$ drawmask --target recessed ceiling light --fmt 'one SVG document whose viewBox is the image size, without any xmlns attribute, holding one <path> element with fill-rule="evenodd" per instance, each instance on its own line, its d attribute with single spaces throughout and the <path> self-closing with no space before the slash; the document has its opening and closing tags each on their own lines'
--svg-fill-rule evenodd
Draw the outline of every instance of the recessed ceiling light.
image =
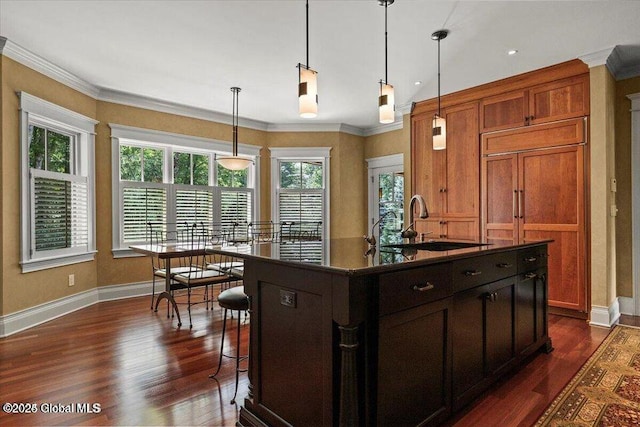
<svg viewBox="0 0 640 427">
<path fill-rule="evenodd" d="M 422 81 L 415 81 L 414 84 L 415 85 L 417 86 L 422 84 Z"/>
<path fill-rule="evenodd" d="M 514 55 L 518 53 L 518 50 L 514 49 L 512 49 L 507 51 L 507 54 L 511 56 Z"/>
</svg>

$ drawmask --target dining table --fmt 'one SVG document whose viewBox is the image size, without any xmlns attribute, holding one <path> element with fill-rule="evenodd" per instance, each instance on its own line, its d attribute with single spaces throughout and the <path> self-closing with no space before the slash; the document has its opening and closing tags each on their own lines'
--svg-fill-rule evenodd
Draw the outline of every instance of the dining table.
<svg viewBox="0 0 640 427">
<path fill-rule="evenodd" d="M 188 257 L 194 255 L 200 255 L 206 253 L 206 246 L 198 243 L 184 242 L 173 242 L 169 243 L 161 243 L 132 245 L 128 248 L 137 253 L 157 258 L 164 261 L 165 269 L 165 288 L 158 296 L 155 302 L 154 312 L 157 312 L 160 301 L 166 298 L 171 305 L 178 319 L 178 327 L 182 324 L 177 304 L 171 292 L 171 283 L 172 279 L 171 270 L 171 260 L 177 258 Z"/>
</svg>

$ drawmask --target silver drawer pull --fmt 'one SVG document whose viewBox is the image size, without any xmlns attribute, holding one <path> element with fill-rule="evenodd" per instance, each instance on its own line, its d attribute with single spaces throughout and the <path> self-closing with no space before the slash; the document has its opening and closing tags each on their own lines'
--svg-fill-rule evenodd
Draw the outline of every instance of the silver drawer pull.
<svg viewBox="0 0 640 427">
<path fill-rule="evenodd" d="M 498 268 L 511 268 L 513 265 L 509 263 L 500 263 L 496 265 Z"/>
<path fill-rule="evenodd" d="M 526 273 L 524 276 L 525 279 L 532 279 L 537 277 L 537 274 L 535 273 Z"/>
<path fill-rule="evenodd" d="M 414 285 L 410 288 L 414 291 L 422 292 L 430 290 L 434 288 L 434 285 L 429 282 L 425 282 L 427 283 L 421 286 L 417 285 Z"/>
<path fill-rule="evenodd" d="M 477 276 L 481 274 L 482 272 L 478 270 L 468 270 L 463 273 L 467 276 Z"/>
<path fill-rule="evenodd" d="M 535 257 L 528 257 L 523 259 L 525 260 L 523 261 L 529 262 L 533 262 L 537 261 L 537 258 Z"/>
</svg>

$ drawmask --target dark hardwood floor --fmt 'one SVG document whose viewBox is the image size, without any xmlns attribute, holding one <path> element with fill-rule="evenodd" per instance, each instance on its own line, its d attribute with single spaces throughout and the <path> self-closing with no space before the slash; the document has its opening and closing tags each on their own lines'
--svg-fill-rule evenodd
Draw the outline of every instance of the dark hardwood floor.
<svg viewBox="0 0 640 427">
<path fill-rule="evenodd" d="M 185 306 L 180 308 L 185 324 L 178 330 L 175 320 L 168 319 L 162 309 L 156 314 L 149 309 L 149 297 L 142 297 L 97 304 L 0 340 L 0 402 L 37 403 L 38 412 L 33 414 L 14 414 L 0 413 L 0 425 L 192 425 L 231 426 L 235 423 L 242 398 L 238 398 L 238 405 L 230 405 L 234 384 L 233 361 L 224 359 L 219 381 L 207 378 L 215 368 L 219 351 L 222 311 L 218 308 L 207 312 L 202 304 L 193 308 L 193 328 L 189 329 Z M 608 334 L 608 329 L 589 327 L 584 320 L 551 315 L 549 327 L 555 349 L 551 354 L 535 354 L 524 368 L 498 384 L 448 424 L 457 426 L 530 426 Z M 52 411 L 66 404 L 99 403 L 100 413 L 56 413 Z M 239 397 L 247 393 L 246 374 L 241 375 Z M 246 349 L 248 328 L 244 328 L 242 350 Z M 227 340 L 234 352 L 234 340 Z"/>
</svg>

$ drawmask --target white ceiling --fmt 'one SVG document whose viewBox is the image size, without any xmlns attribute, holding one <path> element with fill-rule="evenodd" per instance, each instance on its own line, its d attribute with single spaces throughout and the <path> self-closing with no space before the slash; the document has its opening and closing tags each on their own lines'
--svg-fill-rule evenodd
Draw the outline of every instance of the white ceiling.
<svg viewBox="0 0 640 427">
<path fill-rule="evenodd" d="M 384 8 L 375 0 L 310 0 L 310 66 L 319 72 L 319 116 L 314 119 L 300 119 L 297 113 L 297 62 L 305 62 L 305 0 L 205 1 L 57 1 L 0 0 L 0 35 L 97 87 L 229 114 L 232 102 L 231 86 L 240 86 L 239 116 L 274 124 L 341 123 L 365 129 L 377 126 L 377 82 L 384 77 Z M 437 43 L 429 38 L 432 32 L 445 27 L 451 34 L 441 42 L 442 94 L 448 93 L 572 59 L 619 45 L 624 47 L 622 59 L 640 70 L 640 1 L 447 1 L 397 0 L 388 9 L 388 81 L 396 87 L 396 108 L 408 111 L 409 103 L 437 96 Z M 517 55 L 507 56 L 508 49 L 518 49 Z"/>
</svg>

